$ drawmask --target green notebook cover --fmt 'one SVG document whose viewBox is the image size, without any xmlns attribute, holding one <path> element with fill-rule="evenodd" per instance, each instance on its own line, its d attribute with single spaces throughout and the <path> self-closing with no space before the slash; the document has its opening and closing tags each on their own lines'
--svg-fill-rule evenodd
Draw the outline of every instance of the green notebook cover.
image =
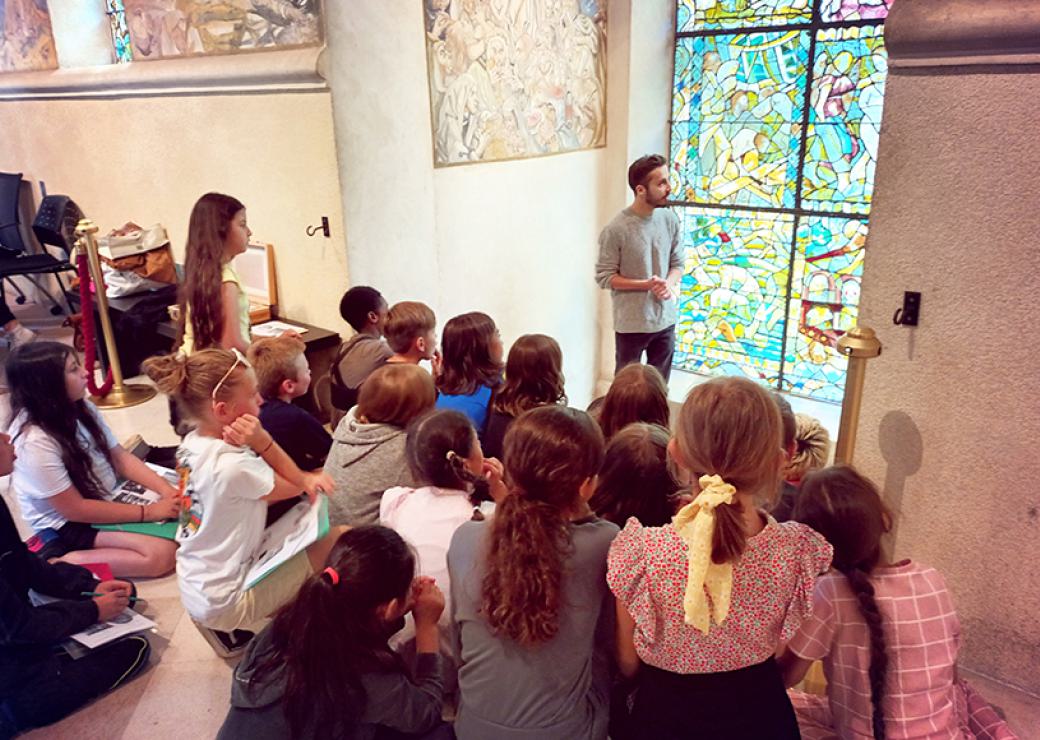
<svg viewBox="0 0 1040 740">
<path fill-rule="evenodd" d="M 101 531 L 113 531 L 142 534 L 171 540 L 175 539 L 178 526 L 177 520 L 165 522 L 121 523 L 117 524 L 94 524 L 94 528 Z"/>
</svg>

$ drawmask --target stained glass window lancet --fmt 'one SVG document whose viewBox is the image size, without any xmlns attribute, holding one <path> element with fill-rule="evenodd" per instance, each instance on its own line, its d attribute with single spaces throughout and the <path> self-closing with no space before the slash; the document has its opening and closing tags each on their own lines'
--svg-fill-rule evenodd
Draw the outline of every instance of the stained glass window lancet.
<svg viewBox="0 0 1040 740">
<path fill-rule="evenodd" d="M 786 392 L 832 402 L 842 401 L 847 360 L 836 351 L 837 340 L 856 323 L 887 68 L 882 25 L 893 0 L 677 0 L 671 151 L 673 198 L 678 201 L 686 256 L 680 299 L 675 366 L 696 372 L 747 376 Z"/>
<path fill-rule="evenodd" d="M 126 18 L 126 13 L 123 0 L 106 0 L 106 12 L 108 16 L 113 40 L 113 47 L 116 63 L 126 63 L 132 61 L 133 56 L 130 35 Z"/>
</svg>

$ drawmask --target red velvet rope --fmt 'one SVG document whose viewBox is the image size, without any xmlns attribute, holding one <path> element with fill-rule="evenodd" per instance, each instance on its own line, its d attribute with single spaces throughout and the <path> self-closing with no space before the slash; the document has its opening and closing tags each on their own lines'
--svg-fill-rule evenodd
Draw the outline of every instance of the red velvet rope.
<svg viewBox="0 0 1040 740">
<path fill-rule="evenodd" d="M 91 281 L 86 254 L 79 254 L 77 258 L 82 324 L 85 343 L 85 353 L 84 366 L 87 370 L 88 374 L 87 380 L 88 388 L 93 396 L 104 397 L 109 393 L 113 385 L 111 357 L 102 387 L 96 385 L 94 368 L 95 364 L 95 334 L 93 304 L 93 300 L 90 289 Z"/>
</svg>

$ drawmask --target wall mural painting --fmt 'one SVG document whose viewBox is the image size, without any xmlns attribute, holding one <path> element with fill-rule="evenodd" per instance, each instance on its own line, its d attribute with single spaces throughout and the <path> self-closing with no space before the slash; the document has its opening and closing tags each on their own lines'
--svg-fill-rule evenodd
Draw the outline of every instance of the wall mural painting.
<svg viewBox="0 0 1040 740">
<path fill-rule="evenodd" d="M 0 72 L 50 70 L 58 66 L 47 0 L 0 0 Z"/>
<path fill-rule="evenodd" d="M 606 0 L 424 0 L 427 49 L 435 166 L 533 157 L 604 146 L 606 141 Z"/>
<path fill-rule="evenodd" d="M 132 42 L 132 56 L 135 61 L 186 56 L 228 54 L 250 51 L 319 45 L 322 40 L 321 0 L 124 0 L 127 22 Z"/>
</svg>

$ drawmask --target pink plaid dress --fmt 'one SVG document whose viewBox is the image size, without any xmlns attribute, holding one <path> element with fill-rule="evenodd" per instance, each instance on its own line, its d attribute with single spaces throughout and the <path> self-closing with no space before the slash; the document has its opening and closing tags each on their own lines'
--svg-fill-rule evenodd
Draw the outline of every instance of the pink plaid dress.
<svg viewBox="0 0 1040 740">
<path fill-rule="evenodd" d="M 969 721 L 978 708 L 972 706 L 970 688 L 957 681 L 955 669 L 960 642 L 960 625 L 943 577 L 932 568 L 905 561 L 894 566 L 876 569 L 871 578 L 883 624 L 888 664 L 883 702 L 887 739 L 913 738 L 923 740 L 956 740 L 975 737 L 1014 738 L 1014 734 L 984 723 L 1000 718 L 978 717 L 979 723 Z M 791 694 L 805 738 L 873 738 L 869 678 L 870 636 L 846 577 L 833 571 L 817 581 L 812 615 L 786 646 L 803 659 L 824 661 L 830 712 L 822 698 Z"/>
</svg>

